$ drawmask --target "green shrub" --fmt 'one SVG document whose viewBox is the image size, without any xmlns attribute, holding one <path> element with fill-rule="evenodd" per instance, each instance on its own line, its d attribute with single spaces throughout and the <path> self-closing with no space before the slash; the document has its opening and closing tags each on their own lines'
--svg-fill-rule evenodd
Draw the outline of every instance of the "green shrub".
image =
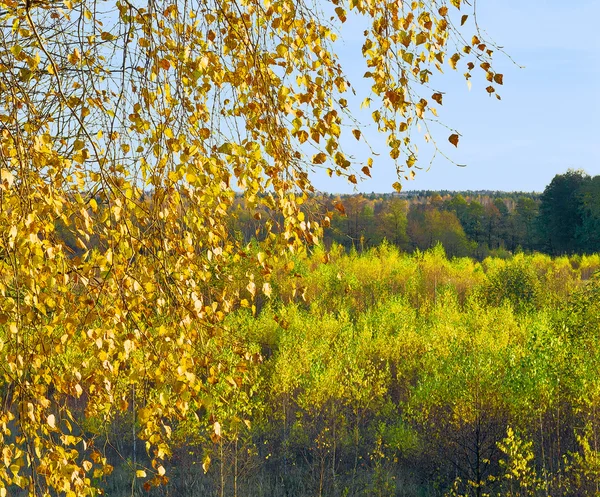
<svg viewBox="0 0 600 497">
<path fill-rule="evenodd" d="M 543 295 L 540 282 L 534 268 L 528 264 L 523 256 L 516 256 L 513 260 L 508 261 L 506 265 L 500 266 L 493 270 L 488 275 L 487 281 L 483 286 L 483 297 L 485 302 L 489 305 L 499 306 L 507 302 L 511 305 L 516 312 L 522 312 L 534 309 L 539 309 L 543 302 Z"/>
</svg>

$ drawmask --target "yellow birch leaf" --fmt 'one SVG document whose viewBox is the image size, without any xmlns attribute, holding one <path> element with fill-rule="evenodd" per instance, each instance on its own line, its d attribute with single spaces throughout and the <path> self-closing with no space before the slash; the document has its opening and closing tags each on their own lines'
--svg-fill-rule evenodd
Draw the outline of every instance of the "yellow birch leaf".
<svg viewBox="0 0 600 497">
<path fill-rule="evenodd" d="M 272 293 L 271 285 L 267 282 L 266 281 L 263 285 L 263 291 L 264 295 L 270 298 Z"/>
<path fill-rule="evenodd" d="M 5 169 L 0 169 L 0 179 L 2 182 L 6 182 L 9 188 L 13 185 L 14 181 L 14 177 L 12 173 L 9 170 Z"/>
</svg>

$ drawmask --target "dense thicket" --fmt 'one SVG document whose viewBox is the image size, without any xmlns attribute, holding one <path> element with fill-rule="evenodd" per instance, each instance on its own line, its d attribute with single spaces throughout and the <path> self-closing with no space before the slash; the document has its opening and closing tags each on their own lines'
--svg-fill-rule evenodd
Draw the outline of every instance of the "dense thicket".
<svg viewBox="0 0 600 497">
<path fill-rule="evenodd" d="M 232 383 L 234 390 L 219 387 L 204 399 L 221 421 L 220 437 L 209 437 L 185 424 L 173 427 L 178 446 L 167 468 L 170 480 L 161 492 L 181 496 L 485 496 L 563 496 L 596 495 L 600 485 L 600 391 L 598 334 L 600 330 L 600 256 L 553 257 L 521 254 L 508 259 L 486 258 L 481 264 L 469 258 L 448 259 L 441 247 L 407 256 L 385 243 L 362 254 L 345 252 L 338 246 L 328 253 L 316 250 L 311 256 L 282 260 L 271 276 L 257 276 L 256 285 L 270 281 L 272 297 L 254 300 L 256 312 L 241 307 L 223 323 L 236 344 L 254 359 L 231 375 L 231 366 L 238 358 L 216 337 L 205 344 L 219 366 L 205 370 L 217 385 Z M 125 416 L 100 433 L 99 439 L 119 446 L 111 454 L 116 474 L 105 481 L 110 496 L 131 491 L 133 449 L 131 418 Z M 205 474 L 200 462 L 212 460 L 211 469 Z M 142 450 L 138 448 L 138 464 L 147 464 Z M 252 262 L 241 262 L 240 273 L 249 270 Z"/>
</svg>

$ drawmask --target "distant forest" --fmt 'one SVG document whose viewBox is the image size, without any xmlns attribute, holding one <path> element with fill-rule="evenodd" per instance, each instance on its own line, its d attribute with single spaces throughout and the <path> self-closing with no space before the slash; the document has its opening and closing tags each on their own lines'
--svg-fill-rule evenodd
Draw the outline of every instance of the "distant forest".
<svg viewBox="0 0 600 497">
<path fill-rule="evenodd" d="M 351 250 L 363 251 L 385 241 L 406 251 L 425 250 L 441 243 L 449 256 L 470 256 L 481 260 L 490 255 L 501 256 L 520 251 L 528 252 L 537 251 L 552 255 L 593 253 L 600 251 L 600 176 L 591 177 L 582 171 L 569 170 L 564 174 L 556 175 L 542 193 L 477 191 L 454 192 L 448 191 L 412 191 L 395 194 L 315 195 L 305 206 L 306 219 L 319 221 L 324 227 L 324 243 L 328 247 L 335 243 Z M 241 213 L 232 228 L 248 241 L 255 237 L 262 238 L 272 229 L 268 213 L 253 212 L 240 205 Z M 327 210 L 327 216 L 316 214 Z"/>
<path fill-rule="evenodd" d="M 322 241 L 327 249 L 336 244 L 350 250 L 361 252 L 380 245 L 384 241 L 406 252 L 424 251 L 441 243 L 449 257 L 471 257 L 481 260 L 489 256 L 506 257 L 518 252 L 541 252 L 551 256 L 600 253 L 600 176 L 591 176 L 580 170 L 570 170 L 563 174 L 556 175 L 542 193 L 482 191 L 409 191 L 400 193 L 339 195 L 316 193 L 303 203 L 302 215 L 307 223 L 318 222 L 323 228 Z M 272 232 L 280 232 L 282 220 L 258 202 L 251 207 L 240 195 L 237 200 L 238 214 L 231 217 L 229 230 L 246 243 L 264 239 Z M 73 255 L 81 255 L 83 251 L 73 234 L 65 231 L 62 223 L 58 220 L 56 230 Z M 88 244 L 92 247 L 98 247 L 95 233 Z M 145 193 L 143 201 L 153 202 L 151 193 Z"/>
</svg>

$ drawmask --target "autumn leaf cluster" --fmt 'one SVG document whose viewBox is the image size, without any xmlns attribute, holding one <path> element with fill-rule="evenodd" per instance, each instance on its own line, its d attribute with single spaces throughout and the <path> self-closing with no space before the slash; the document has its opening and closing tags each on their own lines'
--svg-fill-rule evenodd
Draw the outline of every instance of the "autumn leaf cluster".
<svg viewBox="0 0 600 497">
<path fill-rule="evenodd" d="M 417 163 L 409 132 L 438 113 L 426 96 L 440 105 L 443 94 L 427 88 L 430 72 L 473 58 L 497 84 L 503 79 L 491 70 L 492 49 L 478 39 L 464 44 L 452 19 L 462 2 L 332 2 L 317 16 L 318 5 L 294 1 L 220 0 L 204 2 L 149 2 L 68 0 L 64 2 L 0 0 L 0 306 L 2 385 L 0 485 L 26 487 L 31 494 L 95 495 L 97 483 L 111 472 L 111 465 L 94 439 L 118 415 L 131 410 L 137 417 L 136 433 L 152 458 L 146 484 L 157 485 L 167 481 L 163 460 L 171 454 L 173 424 L 212 419 L 212 436 L 219 438 L 218 420 L 209 412 L 222 372 L 209 343 L 214 339 L 236 355 L 235 368 L 257 359 L 231 341 L 223 330 L 222 321 L 236 306 L 252 307 L 255 296 L 270 293 L 269 275 L 279 256 L 319 242 L 321 219 L 306 219 L 300 208 L 311 188 L 309 173 L 318 165 L 357 183 L 355 167 L 369 176 L 373 161 L 356 165 L 342 149 L 342 135 L 348 128 L 358 140 L 363 136 L 347 114 L 351 86 L 335 53 L 335 42 L 348 15 L 359 16 L 368 22 L 362 52 L 370 71 L 372 116 L 401 172 Z M 237 192 L 241 193 L 252 210 L 263 206 L 278 214 L 266 226 L 278 225 L 254 252 L 229 232 Z M 253 270 L 239 271 L 249 259 L 265 283 L 257 287 Z M 226 375 L 230 388 L 238 388 L 237 376 Z M 475 62 L 467 62 L 469 78 Z"/>
</svg>

